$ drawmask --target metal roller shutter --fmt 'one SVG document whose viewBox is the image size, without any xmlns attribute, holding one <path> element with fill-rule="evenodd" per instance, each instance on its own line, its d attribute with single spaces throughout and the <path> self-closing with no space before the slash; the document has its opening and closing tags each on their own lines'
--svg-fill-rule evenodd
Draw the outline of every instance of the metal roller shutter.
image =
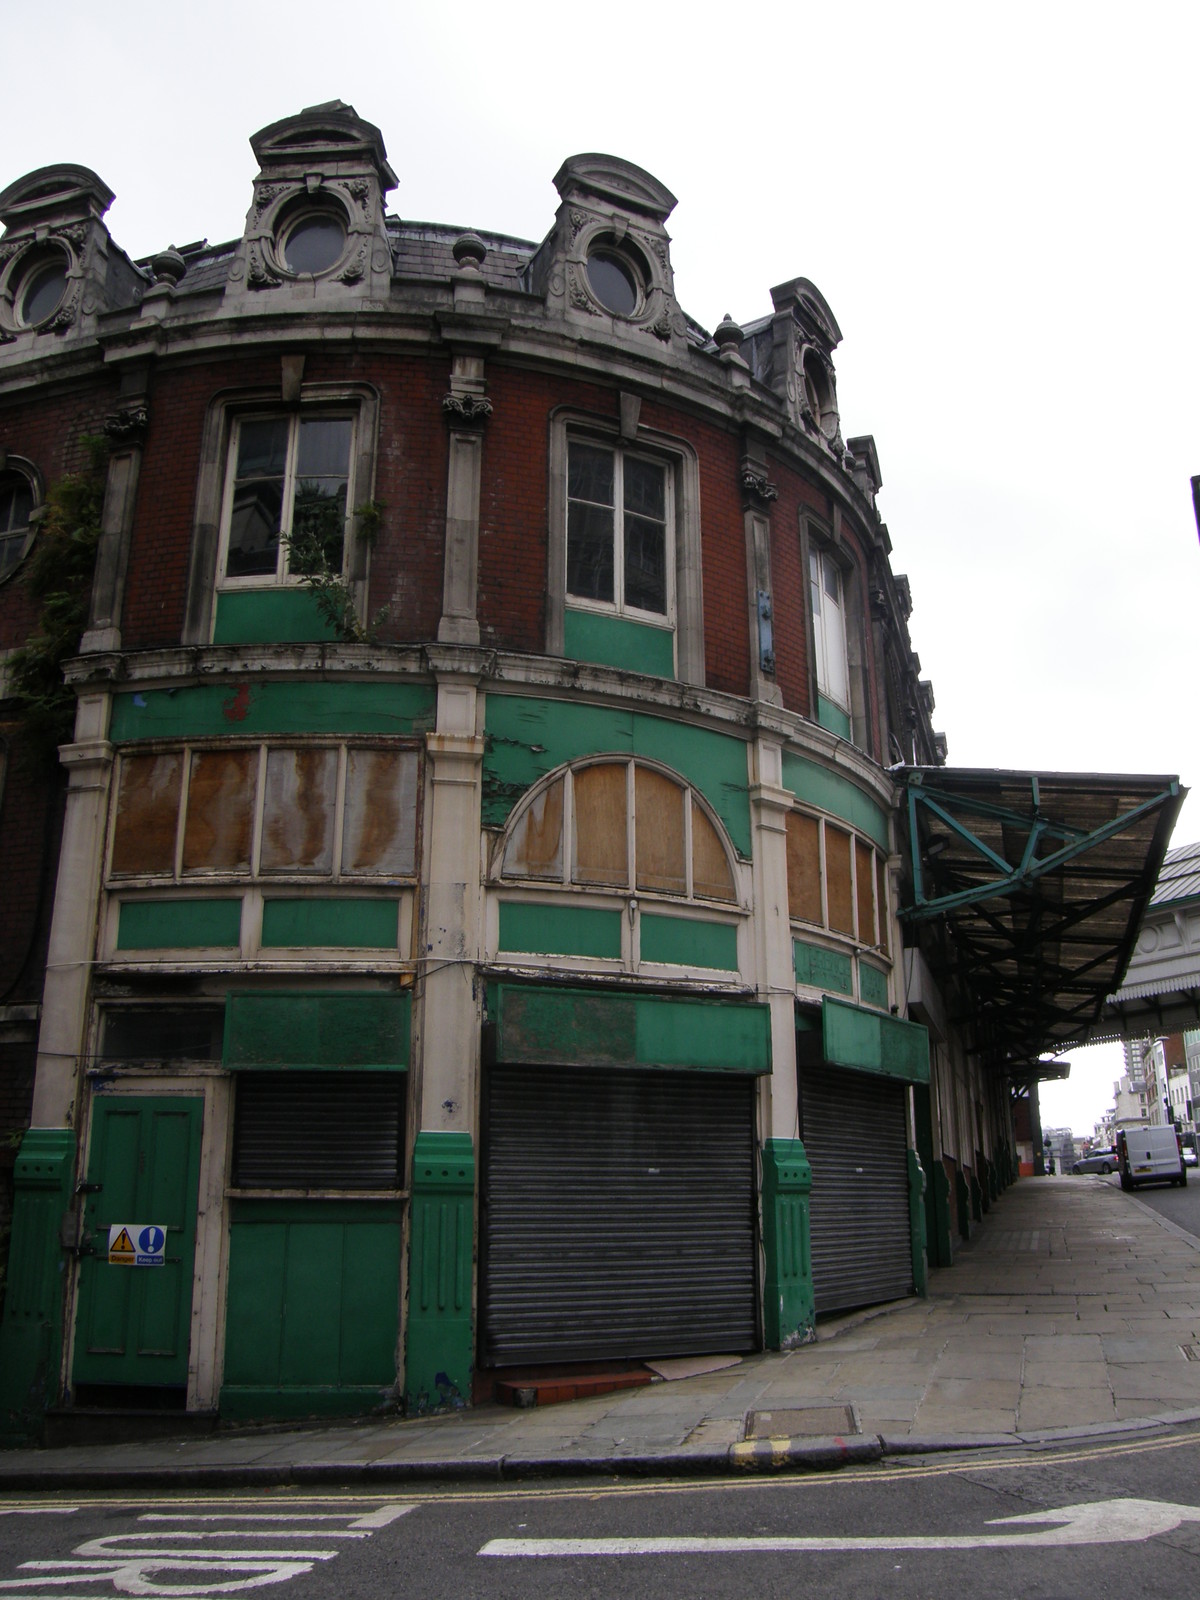
<svg viewBox="0 0 1200 1600">
<path fill-rule="evenodd" d="M 906 1089 L 902 1084 L 870 1075 L 824 1067 L 810 1067 L 801 1073 L 802 1136 L 813 1174 L 810 1213 L 815 1308 L 818 1314 L 902 1297 L 913 1290 L 908 1191 Z"/>
<path fill-rule="evenodd" d="M 497 1066 L 488 1072 L 481 1233 L 483 1252 L 482 1360 L 487 1364 L 629 1358 L 752 1349 L 757 1342 L 753 1081 L 735 1076 Z"/>
<path fill-rule="evenodd" d="M 406 1078 L 394 1073 L 242 1072 L 237 1075 L 233 1162 L 234 1184 L 247 1188 L 288 1188 L 388 1189 L 400 1186 Z"/>
</svg>

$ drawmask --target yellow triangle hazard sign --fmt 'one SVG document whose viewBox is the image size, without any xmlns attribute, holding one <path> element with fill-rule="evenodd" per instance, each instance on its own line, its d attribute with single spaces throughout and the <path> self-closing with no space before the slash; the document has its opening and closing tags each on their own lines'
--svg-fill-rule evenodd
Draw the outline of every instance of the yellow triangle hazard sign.
<svg viewBox="0 0 1200 1600">
<path fill-rule="evenodd" d="M 134 1247 L 126 1227 L 122 1229 L 116 1240 L 112 1241 L 109 1248 L 110 1254 L 135 1254 Z"/>
</svg>

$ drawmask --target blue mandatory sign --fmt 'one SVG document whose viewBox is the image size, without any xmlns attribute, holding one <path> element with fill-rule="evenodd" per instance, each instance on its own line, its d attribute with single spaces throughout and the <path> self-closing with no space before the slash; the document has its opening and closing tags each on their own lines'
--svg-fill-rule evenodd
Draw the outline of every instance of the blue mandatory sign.
<svg viewBox="0 0 1200 1600">
<path fill-rule="evenodd" d="M 159 1226 L 151 1224 L 142 1228 L 137 1236 L 137 1248 L 138 1264 L 152 1264 L 144 1258 L 162 1257 L 165 1245 L 165 1230 Z"/>
</svg>

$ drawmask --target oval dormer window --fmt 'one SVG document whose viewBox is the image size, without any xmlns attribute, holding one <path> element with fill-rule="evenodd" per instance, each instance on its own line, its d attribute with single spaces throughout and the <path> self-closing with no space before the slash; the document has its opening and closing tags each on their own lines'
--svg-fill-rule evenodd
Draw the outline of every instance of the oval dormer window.
<svg viewBox="0 0 1200 1600">
<path fill-rule="evenodd" d="M 297 275 L 320 275 L 337 264 L 345 250 L 346 230 L 340 218 L 332 210 L 304 211 L 285 229 L 281 241 L 281 254 L 287 270 Z"/>
<path fill-rule="evenodd" d="M 35 327 L 44 322 L 57 310 L 67 290 L 67 262 L 55 251 L 52 255 L 40 257 L 25 274 L 16 297 L 18 318 L 25 327 Z"/>
<path fill-rule="evenodd" d="M 618 316 L 631 316 L 637 308 L 640 296 L 639 285 L 632 266 L 612 251 L 600 250 L 588 255 L 587 272 L 589 285 L 597 300 L 611 313 Z"/>
</svg>

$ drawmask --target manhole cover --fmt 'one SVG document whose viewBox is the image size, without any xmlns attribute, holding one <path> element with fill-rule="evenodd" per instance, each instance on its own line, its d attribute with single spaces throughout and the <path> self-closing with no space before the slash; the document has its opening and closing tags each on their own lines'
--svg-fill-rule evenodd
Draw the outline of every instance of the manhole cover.
<svg viewBox="0 0 1200 1600">
<path fill-rule="evenodd" d="M 803 1435 L 820 1436 L 842 1436 L 860 1432 L 852 1406 L 818 1406 L 801 1408 L 787 1408 L 751 1412 L 747 1418 L 746 1438 L 790 1438 Z"/>
</svg>

